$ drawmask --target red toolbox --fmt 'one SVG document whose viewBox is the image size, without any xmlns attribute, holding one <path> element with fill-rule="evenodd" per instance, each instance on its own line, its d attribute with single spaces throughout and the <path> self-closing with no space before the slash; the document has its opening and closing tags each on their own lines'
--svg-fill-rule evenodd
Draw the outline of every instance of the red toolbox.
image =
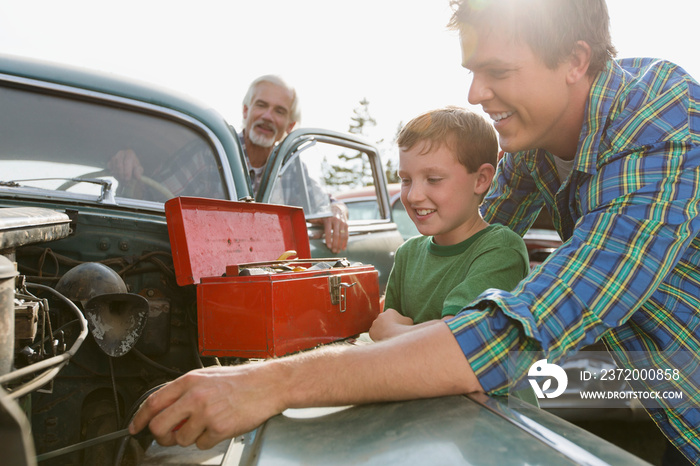
<svg viewBox="0 0 700 466">
<path fill-rule="evenodd" d="M 306 222 L 302 208 L 277 205 L 185 197 L 177 197 L 166 202 L 165 210 L 177 281 L 180 286 L 196 285 L 199 344 L 201 355 L 255 358 L 279 356 L 354 336 L 368 330 L 379 311 L 378 273 L 372 265 L 351 265 L 343 259 L 311 259 Z M 296 250 L 297 260 L 275 260 L 290 250 Z M 282 268 L 301 271 L 268 272 Z M 253 273 L 244 277 L 238 273 Z"/>
</svg>

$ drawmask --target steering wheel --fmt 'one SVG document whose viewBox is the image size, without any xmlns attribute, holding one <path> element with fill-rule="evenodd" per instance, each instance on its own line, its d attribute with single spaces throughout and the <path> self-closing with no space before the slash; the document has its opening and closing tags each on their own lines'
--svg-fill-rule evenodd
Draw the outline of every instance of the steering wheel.
<svg viewBox="0 0 700 466">
<path fill-rule="evenodd" d="M 142 175 L 140 180 L 143 184 L 159 193 L 160 194 L 165 197 L 165 200 L 176 197 L 167 187 L 149 177 Z M 77 179 L 88 178 L 97 178 L 105 176 L 110 176 L 113 174 L 107 169 L 97 171 L 88 173 L 82 175 Z M 72 180 L 68 180 L 59 186 L 56 190 L 67 190 L 78 183 L 80 181 Z M 128 188 L 124 189 L 128 191 Z"/>
</svg>

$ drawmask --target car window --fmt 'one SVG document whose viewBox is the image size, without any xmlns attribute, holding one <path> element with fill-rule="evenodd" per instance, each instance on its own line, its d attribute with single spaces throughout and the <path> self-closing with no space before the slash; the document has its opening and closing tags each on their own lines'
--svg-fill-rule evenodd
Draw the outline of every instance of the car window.
<svg viewBox="0 0 700 466">
<path fill-rule="evenodd" d="M 269 202 L 303 207 L 307 218 L 330 216 L 330 204 L 338 199 L 334 196 L 352 190 L 375 185 L 369 156 L 364 152 L 324 142 L 313 141 L 301 146 L 282 168 L 274 181 Z M 366 213 L 373 209 L 379 212 L 379 206 L 376 197 L 362 208 Z M 351 213 L 349 220 L 355 220 Z"/>
<path fill-rule="evenodd" d="M 358 200 L 348 199 L 344 201 L 348 209 L 348 219 L 352 221 L 355 220 L 378 220 L 381 218 L 379 212 L 378 205 L 375 197 L 370 199 Z"/>
<path fill-rule="evenodd" d="M 95 183 L 70 181 L 71 178 L 97 178 L 111 182 L 117 198 L 164 202 L 170 197 L 185 195 L 224 198 L 225 191 L 218 163 L 211 145 L 196 131 L 176 121 L 120 107 L 99 104 L 93 101 L 0 86 L 0 106 L 3 110 L 0 114 L 0 181 L 24 180 L 19 185 L 48 189 L 99 195 L 103 187 Z M 143 178 L 129 182 L 120 181 L 108 167 L 109 162 L 119 151 L 132 151 L 143 169 Z"/>
</svg>

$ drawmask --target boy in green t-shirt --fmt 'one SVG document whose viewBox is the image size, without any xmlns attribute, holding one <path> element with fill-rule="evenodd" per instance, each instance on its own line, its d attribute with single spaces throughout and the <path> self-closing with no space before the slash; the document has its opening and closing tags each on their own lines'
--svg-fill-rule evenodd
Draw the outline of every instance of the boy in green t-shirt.
<svg viewBox="0 0 700 466">
<path fill-rule="evenodd" d="M 439 319 L 451 318 L 486 289 L 495 288 L 510 291 L 529 273 L 529 261 L 526 246 L 521 237 L 503 225 L 490 225 L 481 218 L 479 207 L 491 184 L 498 158 L 498 145 L 496 133 L 491 124 L 479 115 L 459 107 L 448 107 L 423 114 L 410 121 L 400 132 L 397 142 L 400 151 L 399 174 L 401 181 L 401 199 L 410 217 L 422 235 L 410 239 L 397 249 L 394 264 L 388 280 L 384 309 L 372 325 L 369 334 L 374 341 L 384 339 L 411 330 L 417 324 L 426 325 Z"/>
</svg>

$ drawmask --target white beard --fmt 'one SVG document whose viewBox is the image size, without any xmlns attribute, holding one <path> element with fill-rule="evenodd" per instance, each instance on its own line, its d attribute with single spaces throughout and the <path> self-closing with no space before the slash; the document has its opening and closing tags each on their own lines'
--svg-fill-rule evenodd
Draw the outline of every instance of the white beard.
<svg viewBox="0 0 700 466">
<path fill-rule="evenodd" d="M 263 147 L 271 147 L 274 145 L 277 134 L 276 128 L 274 129 L 275 133 L 269 137 L 266 137 L 255 132 L 254 129 L 260 123 L 257 123 L 252 126 L 249 136 L 249 138 L 253 144 Z"/>
</svg>

